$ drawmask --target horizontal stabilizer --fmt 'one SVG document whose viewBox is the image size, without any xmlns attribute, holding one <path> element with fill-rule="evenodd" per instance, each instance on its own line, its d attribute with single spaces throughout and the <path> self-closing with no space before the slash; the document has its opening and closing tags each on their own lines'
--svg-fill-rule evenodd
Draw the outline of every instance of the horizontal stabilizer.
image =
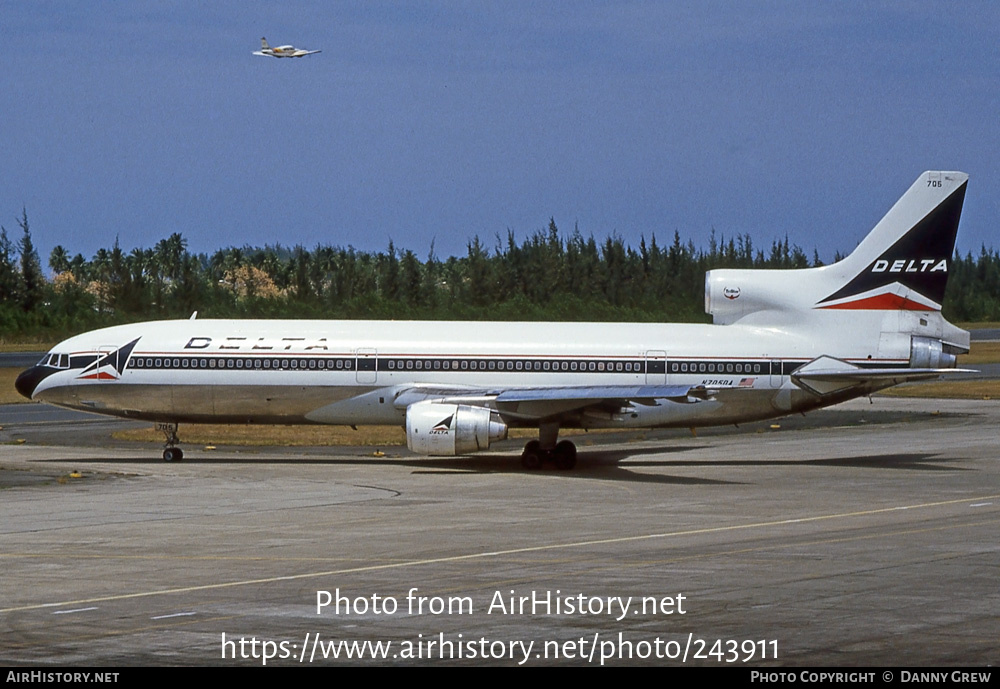
<svg viewBox="0 0 1000 689">
<path fill-rule="evenodd" d="M 945 374 L 974 372 L 966 369 L 908 368 L 862 368 L 842 360 L 827 356 L 822 356 L 797 369 L 791 376 L 792 382 L 802 388 L 819 396 L 829 395 L 860 386 L 868 386 L 872 391 L 907 382 L 933 379 Z"/>
</svg>

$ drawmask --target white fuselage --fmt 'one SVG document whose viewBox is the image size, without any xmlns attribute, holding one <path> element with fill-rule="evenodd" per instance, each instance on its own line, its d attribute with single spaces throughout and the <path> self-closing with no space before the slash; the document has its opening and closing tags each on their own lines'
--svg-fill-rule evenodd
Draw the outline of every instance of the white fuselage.
<svg viewBox="0 0 1000 689">
<path fill-rule="evenodd" d="M 630 413 L 581 416 L 577 425 L 589 427 L 620 426 L 700 425 L 770 417 L 817 404 L 788 381 L 791 370 L 822 354 L 865 365 L 906 365 L 905 354 L 879 358 L 878 342 L 852 338 L 840 346 L 783 329 L 687 324 L 352 321 L 183 320 L 116 326 L 69 339 L 53 350 L 51 356 L 67 355 L 74 367 L 52 373 L 38 384 L 33 398 L 63 406 L 129 417 L 171 422 L 362 423 L 402 424 L 406 406 L 395 403 L 398 394 L 433 399 L 441 389 L 452 399 L 464 389 L 476 400 L 494 390 L 581 386 L 687 385 L 716 389 L 726 405 L 714 400 L 697 404 L 635 405 Z M 113 360 L 85 374 L 79 362 L 96 361 L 136 340 L 125 361 Z M 740 391 L 732 400 L 725 400 L 725 390 Z"/>
</svg>

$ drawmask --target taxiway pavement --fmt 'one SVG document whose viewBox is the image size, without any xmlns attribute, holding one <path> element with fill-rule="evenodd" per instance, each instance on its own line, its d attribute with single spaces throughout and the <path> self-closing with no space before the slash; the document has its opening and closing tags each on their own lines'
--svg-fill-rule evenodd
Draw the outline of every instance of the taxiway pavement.
<svg viewBox="0 0 1000 689">
<path fill-rule="evenodd" d="M 996 665 L 1000 658 L 1000 482 L 998 402 L 875 398 L 800 417 L 692 436 L 678 431 L 579 436 L 580 458 L 576 471 L 523 471 L 515 442 L 471 458 L 427 459 L 388 447 L 384 458 L 372 458 L 370 448 L 250 448 L 209 451 L 188 446 L 184 463 L 164 464 L 156 446 L 106 440 L 110 421 L 79 418 L 6 420 L 3 440 L 27 442 L 0 445 L 0 587 L 0 663 L 7 665 L 264 665 L 301 664 L 688 665 L 725 666 Z M 333 600 L 317 612 L 325 591 Z"/>
</svg>

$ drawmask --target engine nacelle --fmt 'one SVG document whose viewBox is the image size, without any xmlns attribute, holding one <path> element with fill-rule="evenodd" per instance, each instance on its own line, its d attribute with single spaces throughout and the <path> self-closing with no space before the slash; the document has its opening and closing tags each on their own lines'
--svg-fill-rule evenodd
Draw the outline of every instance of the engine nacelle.
<svg viewBox="0 0 1000 689">
<path fill-rule="evenodd" d="M 411 451 L 426 455 L 451 456 L 470 453 L 488 449 L 491 442 L 507 438 L 507 426 L 495 411 L 482 407 L 426 401 L 409 405 L 406 414 L 406 429 L 407 445 Z"/>
<path fill-rule="evenodd" d="M 705 282 L 705 312 L 713 316 L 713 323 L 722 325 L 734 323 L 748 314 L 764 311 L 791 312 L 804 307 L 798 291 L 789 288 L 790 279 L 785 276 L 794 273 L 800 274 L 811 272 L 807 270 L 787 271 L 736 269 L 715 269 L 707 272 Z"/>
<path fill-rule="evenodd" d="M 910 365 L 915 368 L 955 368 L 957 361 L 955 354 L 949 352 L 941 340 L 925 337 L 913 336 L 911 340 Z"/>
</svg>

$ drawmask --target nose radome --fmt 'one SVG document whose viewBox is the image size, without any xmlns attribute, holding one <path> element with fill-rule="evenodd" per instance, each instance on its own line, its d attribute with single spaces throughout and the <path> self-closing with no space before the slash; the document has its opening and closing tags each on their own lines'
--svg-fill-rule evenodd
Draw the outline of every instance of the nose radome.
<svg viewBox="0 0 1000 689">
<path fill-rule="evenodd" d="M 32 396 L 40 381 L 52 372 L 40 366 L 35 366 L 24 371 L 15 379 L 15 389 L 23 396 L 32 400 Z"/>
</svg>

